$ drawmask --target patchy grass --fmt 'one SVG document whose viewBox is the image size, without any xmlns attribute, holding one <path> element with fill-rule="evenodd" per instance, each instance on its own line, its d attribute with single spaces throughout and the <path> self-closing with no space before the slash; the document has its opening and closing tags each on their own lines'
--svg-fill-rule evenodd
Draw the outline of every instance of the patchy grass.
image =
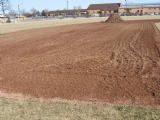
<svg viewBox="0 0 160 120">
<path fill-rule="evenodd" d="M 156 23 L 156 25 L 159 30 L 160 33 L 160 23 Z"/>
<path fill-rule="evenodd" d="M 113 120 L 159 120 L 160 118 L 160 109 L 146 108 L 139 107 L 119 106 L 98 106 L 92 105 L 94 106 L 88 105 L 82 105 L 74 104 L 63 102 L 53 102 L 47 101 L 49 102 L 43 101 L 27 100 L 23 100 L 11 99 L 0 97 L 0 119 L 3 120 L 24 120 L 22 119 L 31 120 L 81 120 L 106 120 L 110 119 Z"/>
<path fill-rule="evenodd" d="M 127 20 L 147 20 L 156 19 L 160 19 L 160 15 L 157 15 L 153 16 L 122 16 L 122 19 Z"/>
<path fill-rule="evenodd" d="M 28 22 L 14 23 L 4 24 L 0 24 L 0 34 L 3 34 L 13 32 L 19 31 L 32 29 L 39 28 L 49 27 L 56 26 L 68 25 L 75 24 L 89 23 L 96 22 L 104 21 L 109 18 L 107 17 L 97 17 L 93 18 L 87 18 L 71 19 L 64 19 L 52 20 L 36 21 Z M 138 20 L 155 19 L 160 19 L 160 18 L 159 14 L 158 16 L 123 16 L 121 17 L 125 20 Z"/>
</svg>

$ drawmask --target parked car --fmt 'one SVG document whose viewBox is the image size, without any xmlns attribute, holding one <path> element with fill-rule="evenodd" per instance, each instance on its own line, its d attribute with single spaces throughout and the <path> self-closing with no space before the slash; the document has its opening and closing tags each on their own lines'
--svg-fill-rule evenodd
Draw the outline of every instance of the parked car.
<svg viewBox="0 0 160 120">
<path fill-rule="evenodd" d="M 109 13 L 104 13 L 104 16 L 109 16 Z"/>
<path fill-rule="evenodd" d="M 131 12 L 131 16 L 134 16 L 135 14 L 135 12 Z"/>
<path fill-rule="evenodd" d="M 158 12 L 154 12 L 154 15 L 159 15 Z"/>
<path fill-rule="evenodd" d="M 122 16 L 126 16 L 126 13 L 124 12 L 120 15 Z"/>
<path fill-rule="evenodd" d="M 150 12 L 150 15 L 154 15 L 154 13 L 152 12 Z"/>
<path fill-rule="evenodd" d="M 122 13 L 120 12 L 117 13 L 120 17 Z"/>
<path fill-rule="evenodd" d="M 149 12 L 145 12 L 144 15 L 150 15 L 150 13 Z"/>
<path fill-rule="evenodd" d="M 90 14 L 91 17 L 99 17 L 99 14 Z"/>
</svg>

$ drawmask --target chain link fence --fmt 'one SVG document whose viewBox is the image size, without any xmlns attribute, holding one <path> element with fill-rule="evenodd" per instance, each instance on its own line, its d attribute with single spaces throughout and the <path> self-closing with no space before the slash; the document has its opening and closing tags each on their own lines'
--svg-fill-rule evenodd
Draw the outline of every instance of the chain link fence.
<svg viewBox="0 0 160 120">
<path fill-rule="evenodd" d="M 98 13 L 96 14 L 89 14 L 75 15 L 77 14 L 73 15 L 65 15 L 49 16 L 42 16 L 32 17 L 20 18 L 22 17 L 18 18 L 11 18 L 11 22 L 13 23 L 22 22 L 37 21 L 50 20 L 66 19 L 82 18 L 86 18 L 101 17 L 108 17 L 112 14 L 114 13 Z M 160 12 L 130 12 L 126 13 L 126 12 L 121 13 L 119 12 L 120 13 L 115 13 L 113 14 L 118 14 L 120 16 L 145 16 L 156 15 L 160 15 Z M 2 18 L 0 21 L 0 24 L 5 23 L 6 23 L 6 19 L 5 22 Z"/>
</svg>

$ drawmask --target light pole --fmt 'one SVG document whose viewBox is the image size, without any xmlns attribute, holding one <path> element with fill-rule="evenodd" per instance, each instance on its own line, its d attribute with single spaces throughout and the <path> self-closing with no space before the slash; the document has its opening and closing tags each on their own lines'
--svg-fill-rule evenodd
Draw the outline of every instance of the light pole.
<svg viewBox="0 0 160 120">
<path fill-rule="evenodd" d="M 127 12 L 127 0 L 125 0 L 126 2 L 126 14 Z"/>
<path fill-rule="evenodd" d="M 21 15 L 23 15 L 23 3 L 21 3 L 22 5 Z"/>
<path fill-rule="evenodd" d="M 67 2 L 67 15 L 68 13 L 68 0 L 66 0 Z"/>
<path fill-rule="evenodd" d="M 21 5 L 18 5 L 18 9 L 19 15 L 18 20 L 20 17 L 20 10 L 19 6 Z"/>
</svg>

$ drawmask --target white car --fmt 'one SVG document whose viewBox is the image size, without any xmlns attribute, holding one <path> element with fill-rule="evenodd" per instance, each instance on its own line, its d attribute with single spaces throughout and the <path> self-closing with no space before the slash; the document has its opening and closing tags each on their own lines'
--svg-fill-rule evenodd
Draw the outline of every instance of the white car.
<svg viewBox="0 0 160 120">
<path fill-rule="evenodd" d="M 152 13 L 151 11 L 150 15 L 154 15 L 153 11 Z"/>
</svg>

